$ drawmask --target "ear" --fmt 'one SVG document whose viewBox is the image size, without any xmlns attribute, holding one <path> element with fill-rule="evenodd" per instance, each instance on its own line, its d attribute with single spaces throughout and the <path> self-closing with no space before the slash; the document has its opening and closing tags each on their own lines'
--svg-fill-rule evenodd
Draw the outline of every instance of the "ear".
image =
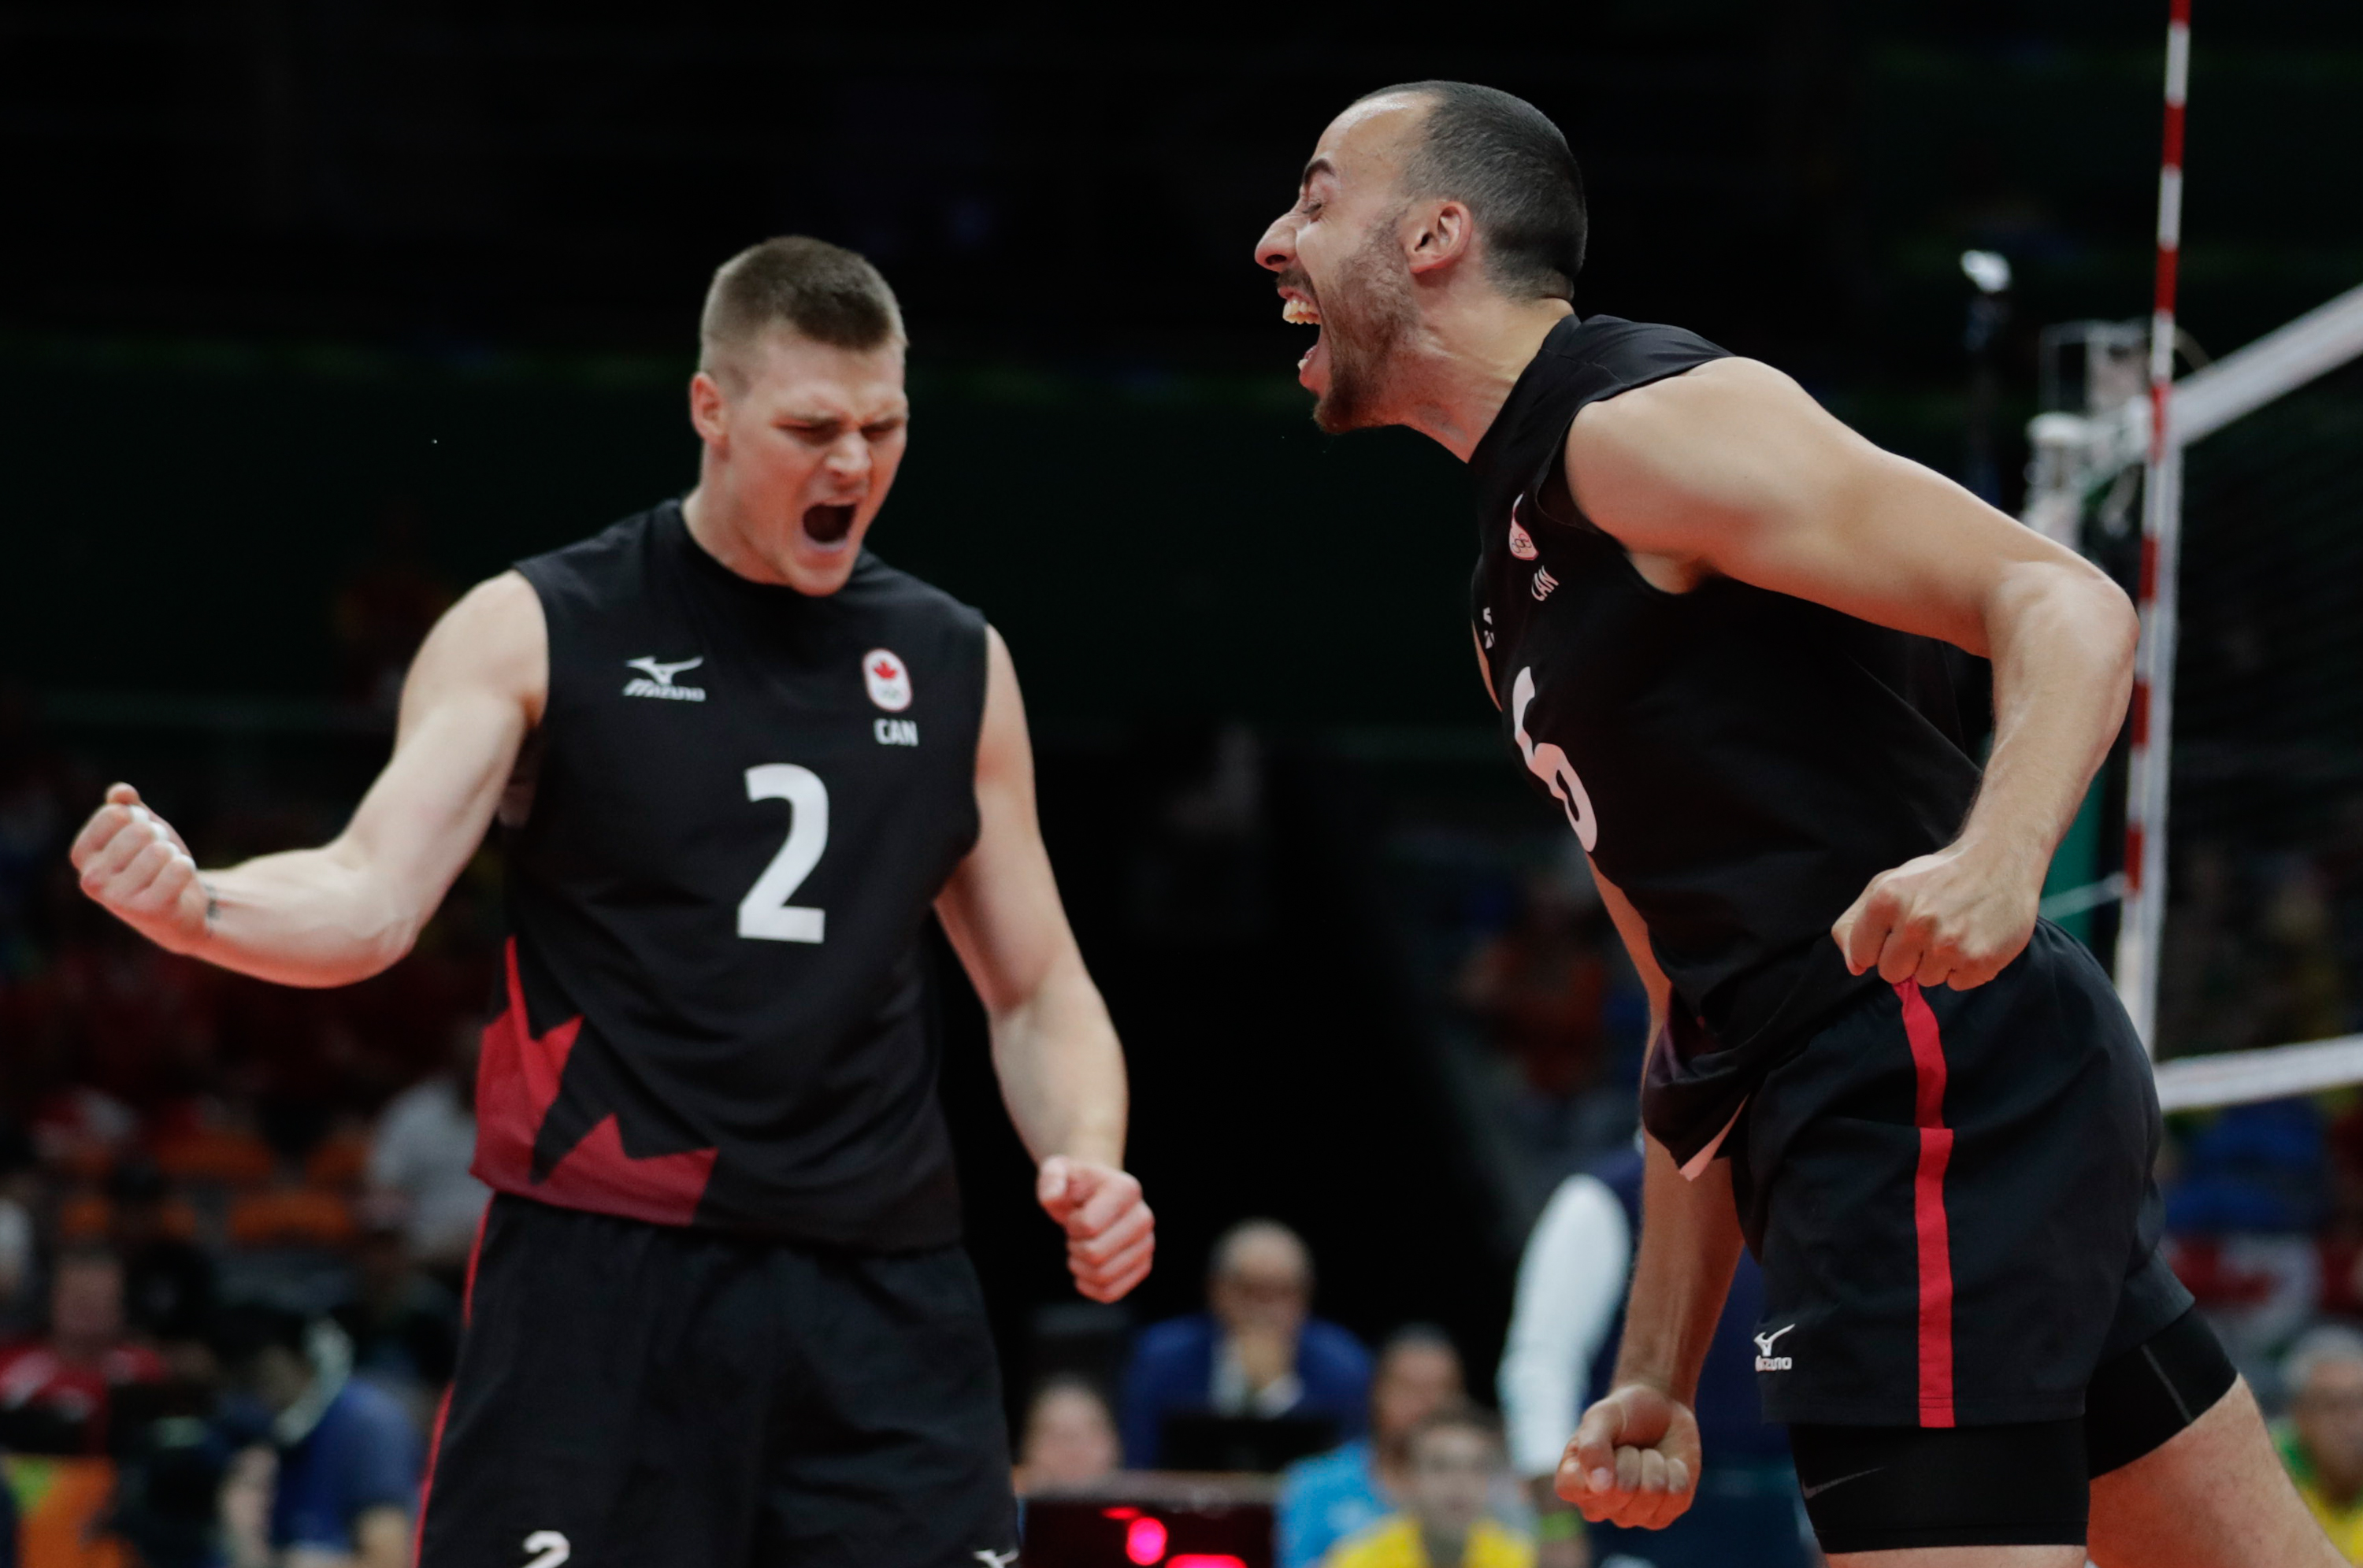
<svg viewBox="0 0 2363 1568">
<path fill-rule="evenodd" d="M 719 449 L 727 446 L 727 397 L 716 378 L 702 368 L 693 375 L 689 386 L 690 416 L 693 427 L 708 446 Z"/>
<path fill-rule="evenodd" d="M 1457 200 L 1446 200 L 1415 209 L 1407 217 L 1407 226 L 1403 236 L 1409 270 L 1415 275 L 1436 272 L 1459 260 L 1473 248 L 1475 238 L 1473 215 L 1465 204 Z"/>
</svg>

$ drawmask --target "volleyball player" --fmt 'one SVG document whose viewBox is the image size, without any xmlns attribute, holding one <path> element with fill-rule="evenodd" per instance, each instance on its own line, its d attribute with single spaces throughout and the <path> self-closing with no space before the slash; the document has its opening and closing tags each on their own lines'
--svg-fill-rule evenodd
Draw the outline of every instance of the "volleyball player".
<svg viewBox="0 0 2363 1568">
<path fill-rule="evenodd" d="M 2254 1404 L 2157 1251 L 2158 1113 L 2146 1056 L 2099 966 L 2036 912 L 2046 867 L 2124 713 L 2136 617 L 2102 574 L 1939 477 L 1856 437 L 1785 377 L 1680 330 L 1571 313 L 1587 224 L 1578 170 L 1560 133 L 1528 104 L 1484 87 L 1427 82 L 1370 94 L 1325 130 L 1292 206 L 1259 244 L 1292 318 L 1320 328 L 1299 370 L 1324 429 L 1408 425 L 1470 463 L 1480 500 L 1471 631 L 1508 746 L 1580 838 L 1654 1002 L 1644 1227 L 1614 1388 L 1582 1417 L 1557 1484 L 1591 1518 L 1658 1526 L 1689 1506 L 1702 1461 L 1689 1398 L 1744 1236 L 1763 1264 L 1767 1299 L 1754 1362 L 1769 1418 L 1790 1422 L 1807 1511 L 1835 1563 L 2078 1566 L 2091 1554 L 2108 1568 L 2335 1562 L 2276 1463 Z M 1983 770 L 1965 753 L 1936 641 L 1992 659 L 1996 735 Z"/>
<path fill-rule="evenodd" d="M 932 909 L 986 1004 L 1000 1084 L 1083 1295 L 1114 1301 L 1148 1271 L 1153 1221 L 1122 1161 L 1127 1084 L 1116 1037 L 1069 930 L 1037 826 L 1027 731 L 1009 652 L 978 613 L 862 548 L 905 448 L 904 336 L 895 299 L 866 259 L 808 238 L 761 243 L 720 268 L 705 304 L 690 408 L 704 449 L 695 490 L 477 586 L 430 633 L 406 680 L 393 759 L 333 843 L 200 874 L 180 838 L 118 785 L 73 845 L 85 891 L 161 945 L 270 980 L 320 987 L 362 979 L 402 956 L 498 812 L 511 916 L 504 1011 L 484 1036 L 475 1172 L 496 1189 L 471 1267 L 468 1325 L 422 1507 L 424 1568 L 1007 1564 L 1015 1534 L 1000 1388 L 975 1278 L 963 1250 L 920 949 Z"/>
</svg>

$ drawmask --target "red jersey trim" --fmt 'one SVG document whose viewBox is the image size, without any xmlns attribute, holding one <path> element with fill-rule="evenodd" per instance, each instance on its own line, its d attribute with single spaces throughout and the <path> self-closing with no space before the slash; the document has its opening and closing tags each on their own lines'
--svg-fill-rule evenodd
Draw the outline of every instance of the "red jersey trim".
<svg viewBox="0 0 2363 1568">
<path fill-rule="evenodd" d="M 479 1137 L 472 1174 L 494 1189 L 551 1204 L 672 1226 L 691 1223 L 709 1182 L 718 1151 L 713 1148 L 636 1158 L 626 1152 L 616 1115 L 605 1117 L 539 1181 L 533 1176 L 533 1152 L 542 1125 L 558 1097 L 563 1073 L 583 1021 L 577 1015 L 538 1037 L 531 1032 L 522 991 L 515 937 L 505 947 L 507 1009 L 483 1031 L 477 1098 Z"/>
</svg>

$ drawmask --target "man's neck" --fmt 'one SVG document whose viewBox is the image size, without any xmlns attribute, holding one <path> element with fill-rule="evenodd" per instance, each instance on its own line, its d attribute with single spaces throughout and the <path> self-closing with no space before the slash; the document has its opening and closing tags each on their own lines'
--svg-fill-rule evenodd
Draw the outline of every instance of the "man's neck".
<svg viewBox="0 0 2363 1568">
<path fill-rule="evenodd" d="M 750 581 L 773 586 L 793 586 L 750 546 L 743 530 L 736 526 L 728 507 L 727 488 L 716 482 L 710 469 L 702 473 L 700 484 L 682 499 L 682 507 L 684 523 L 693 543 L 728 570 Z"/>
<path fill-rule="evenodd" d="M 1395 421 L 1431 437 L 1466 463 L 1498 416 L 1514 386 L 1549 334 L 1572 311 L 1568 303 L 1558 298 L 1511 301 L 1488 290 L 1465 303 L 1445 300 L 1434 304 L 1419 327 L 1398 350 L 1389 371 L 1401 410 Z"/>
<path fill-rule="evenodd" d="M 1443 1533 L 1422 1527 L 1421 1534 L 1428 1568 L 1461 1568 L 1464 1559 L 1467 1539 L 1466 1533 Z"/>
</svg>

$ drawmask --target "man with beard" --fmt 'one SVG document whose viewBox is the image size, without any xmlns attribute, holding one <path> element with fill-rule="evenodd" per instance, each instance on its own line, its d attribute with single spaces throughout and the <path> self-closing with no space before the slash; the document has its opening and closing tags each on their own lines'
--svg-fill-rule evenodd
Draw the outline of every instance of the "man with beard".
<svg viewBox="0 0 2363 1568">
<path fill-rule="evenodd" d="M 1148 1271 L 1153 1221 L 1122 1161 L 1127 1087 L 1118 1042 L 1068 927 L 1036 822 L 1029 743 L 1010 655 L 979 613 L 862 549 L 905 448 L 904 332 L 893 293 L 866 259 L 815 240 L 761 243 L 721 268 L 706 301 L 689 411 L 704 448 L 693 491 L 483 583 L 443 616 L 408 671 L 393 758 L 335 842 L 201 875 L 179 836 L 118 784 L 72 847 L 85 892 L 169 949 L 292 986 L 349 984 L 400 958 L 499 814 L 511 916 L 504 1013 L 484 1032 L 474 1173 L 496 1191 L 470 1265 L 467 1320 L 418 1523 L 423 1568 L 774 1563 L 972 1568 L 1015 1557 L 1014 1498 L 993 1344 L 960 1228 L 922 944 L 935 912 L 985 1002 L 1002 1088 L 1083 1294 L 1112 1302 Z"/>
<path fill-rule="evenodd" d="M 2123 594 L 2097 571 L 1935 474 L 1861 441 L 1785 377 L 1681 330 L 1571 312 L 1587 225 L 1578 170 L 1563 137 L 1530 105 L 1484 87 L 1426 82 L 1372 94 L 1332 122 L 1256 259 L 1278 276 L 1286 318 L 1321 327 L 1299 370 L 1325 430 L 1408 425 L 1471 465 L 1481 502 L 1471 630 L 1509 747 L 1580 839 L 1654 1002 L 1644 1230 L 1613 1390 L 1584 1414 L 1556 1484 L 1591 1519 L 1656 1527 L 1690 1506 L 1703 1458 L 1689 1400 L 1743 1239 L 1762 1262 L 1768 1296 L 1754 1362 L 1769 1418 L 1790 1422 L 1806 1507 L 1834 1563 L 2077 1568 L 2165 1568 L 2336 1561 L 2276 1467 L 2256 1406 L 2157 1253 L 2158 1114 L 2145 1054 L 2098 965 L 2036 912 L 2045 868 L 2124 715 L 2136 622 Z M 1996 736 L 1983 771 L 1964 751 L 1937 642 L 1993 660 Z"/>
</svg>

